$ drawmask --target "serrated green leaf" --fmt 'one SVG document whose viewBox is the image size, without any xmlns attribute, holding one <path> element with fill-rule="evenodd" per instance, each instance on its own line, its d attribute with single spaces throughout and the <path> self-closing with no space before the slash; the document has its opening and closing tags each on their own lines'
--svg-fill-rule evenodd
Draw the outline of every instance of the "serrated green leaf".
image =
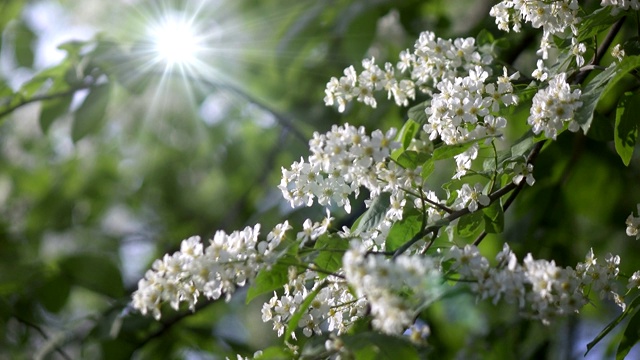
<svg viewBox="0 0 640 360">
<path fill-rule="evenodd" d="M 75 113 L 74 116 L 71 132 L 72 139 L 75 143 L 86 136 L 96 132 L 103 126 L 103 121 L 105 118 L 106 109 L 109 101 L 110 91 L 110 84 L 103 84 L 92 88 L 82 104 Z"/>
<path fill-rule="evenodd" d="M 319 268 L 328 272 L 337 272 L 342 266 L 342 258 L 345 252 L 349 247 L 349 240 L 341 238 L 337 236 L 324 235 L 316 240 L 315 248 L 321 253 L 315 258 L 314 262 Z M 327 275 L 319 272 L 320 279 L 326 277 Z"/>
<path fill-rule="evenodd" d="M 113 298 L 117 298 L 124 295 L 124 288 L 121 273 L 114 263 L 106 257 L 95 254 L 75 254 L 62 259 L 59 264 L 62 274 L 74 284 Z"/>
<path fill-rule="evenodd" d="M 408 117 L 417 123 L 421 125 L 422 125 L 426 124 L 428 119 L 427 115 L 425 111 L 428 106 L 430 105 L 430 101 L 426 101 L 424 102 L 419 104 L 412 107 L 408 110 Z"/>
<path fill-rule="evenodd" d="M 636 312 L 631 318 L 623 334 L 623 336 L 618 346 L 616 353 L 616 360 L 622 360 L 626 358 L 632 347 L 640 341 L 640 311 L 636 311 Z"/>
<path fill-rule="evenodd" d="M 637 311 L 640 304 L 640 295 L 635 297 L 622 313 L 607 325 L 591 342 L 587 344 L 587 350 L 584 355 L 585 357 L 593 347 L 608 334 L 626 317 L 633 313 Z"/>
<path fill-rule="evenodd" d="M 485 229 L 486 233 L 501 233 L 504 228 L 504 213 L 500 201 L 496 201 L 487 207 L 482 209 L 484 219 Z"/>
<path fill-rule="evenodd" d="M 393 224 L 385 241 L 385 249 L 388 251 L 395 251 L 420 231 L 422 223 L 422 215 L 411 215 L 413 216 L 408 216 Z"/>
<path fill-rule="evenodd" d="M 482 211 L 477 211 L 463 216 L 458 220 L 457 229 L 459 235 L 463 237 L 470 237 L 477 234 L 481 228 L 484 222 L 484 217 Z"/>
<path fill-rule="evenodd" d="M 288 270 L 290 266 L 289 263 L 296 259 L 291 259 L 287 256 L 285 256 L 280 259 L 268 269 L 263 269 L 258 273 L 256 277 L 252 282 L 247 292 L 246 301 L 247 304 L 256 297 L 265 293 L 273 291 L 282 287 L 288 282 Z"/>
<path fill-rule="evenodd" d="M 390 193 L 381 193 L 378 197 L 372 200 L 371 204 L 369 208 L 361 217 L 358 221 L 358 224 L 354 232 L 356 234 L 360 234 L 368 230 L 375 228 L 384 220 L 386 213 L 390 206 Z"/>
<path fill-rule="evenodd" d="M 632 157 L 635 147 L 638 135 L 640 124 L 637 116 L 640 114 L 640 93 L 626 93 L 619 101 L 616 111 L 616 118 L 614 132 L 614 136 L 615 148 L 625 166 L 628 166 Z"/>
<path fill-rule="evenodd" d="M 40 127 L 43 133 L 46 133 L 53 122 L 68 111 L 73 98 L 72 94 L 55 99 L 43 101 L 41 107 L 39 121 Z"/>
<path fill-rule="evenodd" d="M 441 160 L 451 158 L 456 155 L 460 154 L 467 150 L 481 139 L 479 139 L 459 144 L 451 145 L 443 145 L 435 149 L 433 153 L 433 160 Z"/>
</svg>

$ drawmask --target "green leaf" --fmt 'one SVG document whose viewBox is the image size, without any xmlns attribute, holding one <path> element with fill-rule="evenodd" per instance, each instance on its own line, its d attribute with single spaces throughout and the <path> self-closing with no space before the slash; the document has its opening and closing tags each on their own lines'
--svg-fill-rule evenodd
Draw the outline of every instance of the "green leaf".
<svg viewBox="0 0 640 360">
<path fill-rule="evenodd" d="M 67 95 L 62 97 L 50 100 L 46 100 L 42 102 L 40 113 L 39 122 L 42 132 L 46 133 L 53 122 L 68 111 L 73 97 L 72 95 Z"/>
<path fill-rule="evenodd" d="M 106 257 L 95 254 L 75 254 L 62 259 L 59 264 L 62 273 L 74 284 L 88 289 L 113 298 L 117 298 L 124 295 L 124 288 L 121 273 L 111 260 Z"/>
<path fill-rule="evenodd" d="M 430 101 L 426 101 L 424 102 L 419 104 L 412 107 L 408 110 L 408 117 L 417 123 L 421 125 L 422 125 L 426 124 L 428 119 L 427 115 L 425 111 L 428 106 L 430 105 Z"/>
<path fill-rule="evenodd" d="M 292 333 L 298 328 L 298 324 L 300 320 L 304 314 L 308 309 L 315 298 L 323 288 L 329 284 L 324 280 L 316 289 L 309 293 L 298 309 L 289 320 L 287 326 L 284 336 L 284 343 L 288 342 L 290 338 Z"/>
<path fill-rule="evenodd" d="M 485 45 L 491 45 L 494 43 L 495 39 L 492 33 L 485 28 L 482 28 L 476 37 L 476 43 L 478 47 Z"/>
<path fill-rule="evenodd" d="M 257 356 L 253 359 L 260 360 L 288 360 L 294 358 L 293 354 L 287 349 L 280 346 L 272 346 L 262 350 L 260 355 Z"/>
<path fill-rule="evenodd" d="M 486 233 L 501 233 L 504 228 L 504 213 L 500 201 L 496 201 L 489 206 L 483 209 L 482 210 L 484 219 L 485 229 Z"/>
<path fill-rule="evenodd" d="M 463 153 L 475 144 L 485 139 L 495 137 L 492 135 L 486 136 L 475 139 L 461 143 L 452 145 L 446 145 L 444 144 L 434 150 L 433 155 L 433 160 L 441 160 L 451 158 L 456 155 Z"/>
<path fill-rule="evenodd" d="M 607 96 L 608 93 L 615 90 L 619 82 L 630 72 L 640 67 L 640 56 L 627 56 L 618 64 L 614 66 L 610 66 L 591 80 L 583 90 L 580 100 L 583 104 L 581 108 L 576 112 L 575 118 L 585 133 L 587 133 L 593 119 L 594 111 L 600 99 Z"/>
<path fill-rule="evenodd" d="M 352 352 L 357 360 L 380 360 L 401 359 L 406 360 L 419 359 L 417 350 L 411 342 L 404 338 L 369 331 L 341 337 L 346 348 Z"/>
<path fill-rule="evenodd" d="M 484 221 L 484 216 L 482 211 L 477 211 L 463 216 L 458 220 L 457 229 L 459 235 L 463 237 L 470 237 L 476 235 L 479 231 Z"/>
<path fill-rule="evenodd" d="M 580 125 L 584 132 L 584 133 L 588 133 L 593 118 L 593 114 L 600 98 L 605 90 L 607 82 L 609 82 L 614 75 L 616 67 L 612 66 L 594 77 L 583 89 L 580 99 L 582 105 L 575 114 L 575 119 Z"/>
<path fill-rule="evenodd" d="M 621 158 L 626 167 L 628 166 L 632 157 L 635 147 L 640 125 L 638 114 L 640 114 L 640 93 L 626 93 L 619 101 L 616 111 L 616 118 L 614 132 L 615 149 Z"/>
<path fill-rule="evenodd" d="M 602 7 L 583 18 L 580 23 L 578 41 L 581 42 L 591 39 L 600 32 L 608 28 L 625 15 L 625 13 L 621 12 L 612 17 L 610 7 Z"/>
<path fill-rule="evenodd" d="M 247 292 L 246 301 L 247 304 L 256 297 L 263 294 L 280 288 L 288 282 L 288 270 L 293 259 L 288 256 L 285 256 L 280 259 L 268 269 L 263 269 L 258 273 L 256 277 L 252 282 Z"/>
<path fill-rule="evenodd" d="M 402 144 L 403 149 L 407 149 L 411 145 L 411 141 L 415 138 L 415 135 L 420 131 L 420 125 L 410 118 L 406 122 L 401 129 L 397 136 L 397 140 Z"/>
<path fill-rule="evenodd" d="M 105 115 L 110 93 L 110 84 L 103 84 L 92 88 L 82 104 L 75 113 L 71 133 L 72 139 L 75 143 L 86 136 L 96 132 L 103 126 L 103 120 L 105 119 Z"/>
<path fill-rule="evenodd" d="M 413 216 L 408 216 L 397 222 L 393 225 L 386 239 L 385 248 L 388 251 L 395 251 L 420 231 L 422 223 L 422 215 L 411 215 Z"/>
<path fill-rule="evenodd" d="M 434 158 L 429 159 L 423 163 L 422 168 L 421 176 L 424 182 L 433 172 L 435 168 L 435 163 L 433 159 Z"/>
<path fill-rule="evenodd" d="M 14 53 L 17 64 L 21 67 L 25 67 L 29 68 L 33 67 L 34 59 L 33 45 L 36 38 L 34 33 L 24 22 L 16 23 L 14 30 L 14 43 L 15 53 Z"/>
<path fill-rule="evenodd" d="M 632 347 L 640 341 L 640 311 L 636 311 L 636 312 L 631 318 L 625 330 L 622 338 L 618 346 L 616 354 L 616 360 L 622 360 L 626 358 Z"/>
<path fill-rule="evenodd" d="M 390 193 L 381 193 L 378 197 L 373 200 L 372 201 L 369 208 L 361 217 L 358 221 L 358 224 L 353 234 L 360 234 L 368 230 L 375 228 L 384 220 L 386 213 L 390 206 Z"/>
<path fill-rule="evenodd" d="M 341 238 L 337 236 L 324 235 L 316 240 L 315 248 L 321 253 L 315 258 L 314 263 L 321 269 L 330 272 L 337 272 L 342 266 L 342 259 L 345 252 L 349 247 L 349 240 Z M 326 274 L 319 273 L 320 278 L 326 277 Z"/>
<path fill-rule="evenodd" d="M 623 319 L 636 311 L 640 305 L 640 295 L 631 301 L 631 302 L 623 312 L 615 319 L 606 326 L 591 342 L 587 344 L 587 350 L 584 355 L 585 357 L 592 348 L 610 332 L 620 323 Z"/>
<path fill-rule="evenodd" d="M 396 160 L 399 165 L 406 169 L 416 169 L 420 165 L 421 165 L 427 160 L 431 158 L 431 154 L 423 152 L 418 152 L 410 150 L 401 153 Z"/>
<path fill-rule="evenodd" d="M 70 292 L 70 286 L 69 282 L 65 277 L 58 273 L 45 280 L 42 286 L 39 287 L 36 292 L 36 296 L 39 302 L 49 311 L 55 313 L 59 312 L 67 302 Z"/>
</svg>

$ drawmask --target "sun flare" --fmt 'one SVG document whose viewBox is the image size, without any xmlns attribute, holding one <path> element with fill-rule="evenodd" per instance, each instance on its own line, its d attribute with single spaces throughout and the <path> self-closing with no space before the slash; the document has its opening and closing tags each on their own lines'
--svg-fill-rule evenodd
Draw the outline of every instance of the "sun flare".
<svg viewBox="0 0 640 360">
<path fill-rule="evenodd" d="M 158 62 L 164 63 L 168 70 L 176 66 L 183 68 L 193 67 L 199 60 L 198 55 L 202 52 L 204 44 L 201 38 L 197 32 L 197 28 L 192 20 L 183 16 L 173 15 L 167 15 L 157 23 L 150 26 L 149 30 L 149 34 L 152 45 L 152 50 L 157 58 Z"/>
</svg>

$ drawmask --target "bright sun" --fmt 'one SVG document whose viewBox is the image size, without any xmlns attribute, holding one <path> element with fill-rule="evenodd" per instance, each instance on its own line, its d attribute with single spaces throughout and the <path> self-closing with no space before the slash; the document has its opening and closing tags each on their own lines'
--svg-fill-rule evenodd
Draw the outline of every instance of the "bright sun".
<svg viewBox="0 0 640 360">
<path fill-rule="evenodd" d="M 153 48 L 152 49 L 158 61 L 164 63 L 169 71 L 175 66 L 179 66 L 182 70 L 193 66 L 199 61 L 198 56 L 203 48 L 202 41 L 194 25 L 193 20 L 183 16 L 173 15 L 168 15 L 149 28 L 149 33 Z"/>
</svg>

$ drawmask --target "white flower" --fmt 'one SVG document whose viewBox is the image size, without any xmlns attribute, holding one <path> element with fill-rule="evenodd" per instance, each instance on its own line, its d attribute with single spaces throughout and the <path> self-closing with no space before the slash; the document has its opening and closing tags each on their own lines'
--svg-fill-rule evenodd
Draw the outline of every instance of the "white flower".
<svg viewBox="0 0 640 360">
<path fill-rule="evenodd" d="M 458 198 L 456 201 L 457 208 L 467 207 L 470 212 L 474 212 L 478 209 L 479 205 L 486 206 L 490 205 L 490 198 L 486 195 L 482 193 L 484 187 L 480 184 L 476 183 L 472 189 L 466 182 L 458 192 Z"/>
<path fill-rule="evenodd" d="M 557 135 L 562 129 L 565 123 L 570 123 L 576 131 L 573 117 L 575 112 L 583 103 L 579 101 L 581 94 L 580 88 L 572 91 L 569 85 L 566 81 L 566 73 L 559 73 L 549 83 L 547 88 L 539 90 L 534 96 L 528 120 L 529 124 L 536 135 L 544 131 L 546 137 L 556 140 Z"/>
<path fill-rule="evenodd" d="M 640 216 L 638 217 L 634 217 L 632 212 L 626 220 L 626 226 L 627 224 L 626 233 L 627 235 L 632 237 L 635 236 L 636 240 L 640 239 Z M 638 212 L 640 215 L 640 204 L 638 204 Z"/>
<path fill-rule="evenodd" d="M 514 170 L 515 175 L 512 180 L 514 184 L 519 185 L 524 179 L 529 186 L 533 186 L 535 182 L 533 175 L 533 165 L 529 163 L 525 164 L 519 163 L 515 165 Z"/>
<path fill-rule="evenodd" d="M 616 44 L 613 48 L 610 54 L 620 62 L 624 58 L 625 54 L 625 52 L 623 48 L 622 50 L 621 44 Z"/>
</svg>

